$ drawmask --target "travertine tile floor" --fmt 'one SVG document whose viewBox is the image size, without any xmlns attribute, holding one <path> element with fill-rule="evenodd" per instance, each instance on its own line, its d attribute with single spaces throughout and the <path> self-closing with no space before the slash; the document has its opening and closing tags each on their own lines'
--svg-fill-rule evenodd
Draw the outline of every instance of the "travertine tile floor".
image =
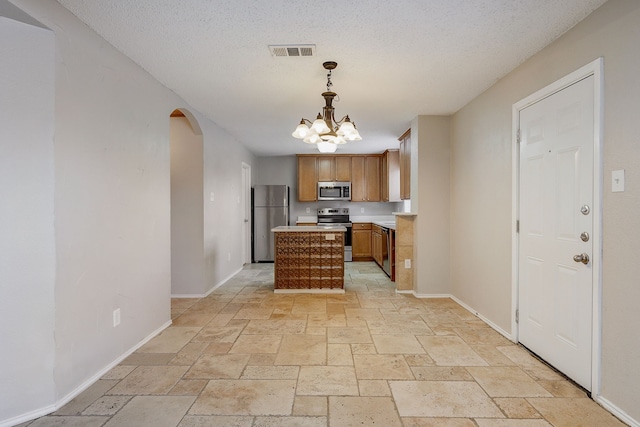
<svg viewBox="0 0 640 427">
<path fill-rule="evenodd" d="M 620 426 L 624 425 L 569 382 L 450 299 L 417 299 L 412 296 L 395 294 L 394 286 L 374 263 L 346 263 L 345 295 L 273 294 L 273 264 L 252 264 L 204 299 L 177 299 L 172 301 L 173 325 L 147 343 L 82 394 L 55 413 L 26 424 L 30 426 L 178 426 L 183 427 L 210 426 L 258 427 L 277 426 L 341 427 L 354 426 L 453 426 L 457 427 Z"/>
</svg>

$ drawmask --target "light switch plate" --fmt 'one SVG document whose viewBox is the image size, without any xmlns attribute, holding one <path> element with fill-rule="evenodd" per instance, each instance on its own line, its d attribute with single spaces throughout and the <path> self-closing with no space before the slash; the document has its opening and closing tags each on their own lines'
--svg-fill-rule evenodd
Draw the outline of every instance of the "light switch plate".
<svg viewBox="0 0 640 427">
<path fill-rule="evenodd" d="M 625 170 L 614 170 L 616 171 L 612 171 L 612 192 L 624 192 L 625 178 L 624 174 Z"/>
<path fill-rule="evenodd" d="M 118 308 L 113 311 L 113 327 L 117 327 L 119 325 L 121 321 L 120 308 Z"/>
<path fill-rule="evenodd" d="M 405 259 L 404 264 L 406 269 L 410 269 L 411 267 L 411 259 Z"/>
</svg>

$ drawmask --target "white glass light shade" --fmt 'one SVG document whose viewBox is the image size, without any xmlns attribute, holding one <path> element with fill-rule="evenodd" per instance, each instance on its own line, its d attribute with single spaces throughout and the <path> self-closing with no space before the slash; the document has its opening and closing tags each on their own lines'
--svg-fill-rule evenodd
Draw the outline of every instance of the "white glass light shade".
<svg viewBox="0 0 640 427">
<path fill-rule="evenodd" d="M 319 152 L 324 153 L 332 153 L 336 151 L 337 149 L 337 145 L 331 142 L 327 141 L 322 141 L 317 144 L 317 145 Z"/>
<path fill-rule="evenodd" d="M 362 140 L 362 139 L 358 131 L 354 127 L 354 131 L 346 135 L 345 136 L 344 138 L 348 141 L 355 141 Z"/>
<path fill-rule="evenodd" d="M 299 139 L 303 139 L 309 135 L 310 134 L 310 130 L 308 126 L 304 123 L 300 123 L 292 134 L 292 136 Z"/>
<path fill-rule="evenodd" d="M 319 134 L 330 132 L 330 128 L 329 128 L 324 120 L 320 117 L 318 117 L 313 123 L 311 127 L 314 130 Z"/>
<path fill-rule="evenodd" d="M 347 142 L 347 141 L 344 137 L 340 136 L 338 136 L 334 138 L 333 141 L 334 144 L 346 144 Z"/>
<path fill-rule="evenodd" d="M 348 135 L 356 131 L 353 125 L 350 121 L 344 121 L 340 126 L 338 131 L 337 132 L 338 135 Z"/>
<path fill-rule="evenodd" d="M 303 139 L 303 140 L 305 143 L 314 144 L 321 142 L 322 140 L 318 134 L 312 131 L 308 136 Z"/>
</svg>

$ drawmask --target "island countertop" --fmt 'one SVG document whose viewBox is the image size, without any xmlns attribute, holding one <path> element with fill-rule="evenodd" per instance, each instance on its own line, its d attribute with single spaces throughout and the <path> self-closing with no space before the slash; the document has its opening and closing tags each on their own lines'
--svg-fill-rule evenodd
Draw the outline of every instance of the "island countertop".
<svg viewBox="0 0 640 427">
<path fill-rule="evenodd" d="M 271 229 L 271 231 L 276 232 L 345 232 L 347 231 L 346 227 L 342 226 L 280 226 Z"/>
</svg>

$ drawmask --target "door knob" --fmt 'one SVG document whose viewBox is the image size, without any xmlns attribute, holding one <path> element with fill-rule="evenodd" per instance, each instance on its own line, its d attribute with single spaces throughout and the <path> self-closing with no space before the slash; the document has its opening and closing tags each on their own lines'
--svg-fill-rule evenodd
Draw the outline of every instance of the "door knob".
<svg viewBox="0 0 640 427">
<path fill-rule="evenodd" d="M 590 238 L 589 233 L 587 232 L 582 232 L 580 236 L 581 240 L 584 242 L 588 242 Z"/>
<path fill-rule="evenodd" d="M 581 262 L 586 265 L 589 261 L 589 257 L 588 254 L 584 253 L 581 254 L 577 255 L 576 254 L 573 258 L 574 261 L 577 262 Z"/>
</svg>

